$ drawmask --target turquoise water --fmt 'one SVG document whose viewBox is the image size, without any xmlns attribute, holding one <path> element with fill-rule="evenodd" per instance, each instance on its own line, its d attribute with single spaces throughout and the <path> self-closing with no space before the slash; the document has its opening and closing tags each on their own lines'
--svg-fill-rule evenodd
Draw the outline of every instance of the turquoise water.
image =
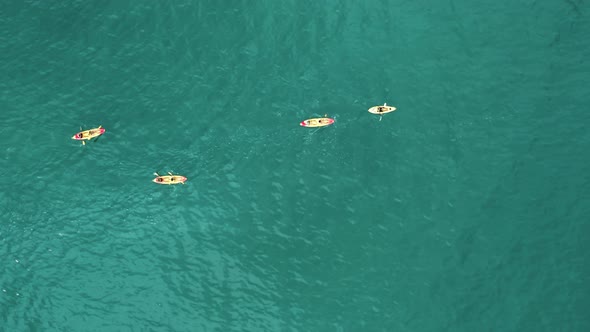
<svg viewBox="0 0 590 332">
<path fill-rule="evenodd" d="M 126 1 L 7 1 L 0 12 L 0 165 L 6 178 L 0 185 L 0 316 L 3 331 L 589 331 L 589 284 L 590 145 L 588 3 L 581 1 L 475 3 L 471 1 L 161 1 Z M 154 171 L 181 173 L 189 178 L 185 186 L 159 186 L 151 182 Z M 83 146 L 69 138 L 80 129 L 101 126 L 108 131 L 96 142 Z M 318 130 L 299 127 L 300 120 L 326 114 L 336 119 L 335 125 Z M 366 109 L 386 102 L 399 110 L 380 119 Z"/>
</svg>

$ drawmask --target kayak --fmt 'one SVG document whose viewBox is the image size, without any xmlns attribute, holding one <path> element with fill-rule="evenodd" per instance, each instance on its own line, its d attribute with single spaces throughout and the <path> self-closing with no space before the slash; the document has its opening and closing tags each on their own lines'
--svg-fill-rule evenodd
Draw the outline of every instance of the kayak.
<svg viewBox="0 0 590 332">
<path fill-rule="evenodd" d="M 392 106 L 387 106 L 386 102 L 384 105 L 380 106 L 375 106 L 368 109 L 368 113 L 369 111 L 370 113 L 380 115 L 392 112 L 396 110 L 396 108 Z"/>
<path fill-rule="evenodd" d="M 304 127 L 322 127 L 330 125 L 334 123 L 334 119 L 328 118 L 311 118 L 313 119 L 308 119 L 301 122 L 300 125 Z"/>
<path fill-rule="evenodd" d="M 81 141 L 88 140 L 92 139 L 101 135 L 106 131 L 102 126 L 97 127 L 99 128 L 95 128 L 79 132 L 72 137 L 72 139 Z"/>
<path fill-rule="evenodd" d="M 171 185 L 174 184 L 184 184 L 184 183 L 187 179 L 187 178 L 181 175 L 174 175 L 170 173 L 168 174 L 170 175 L 165 175 L 161 176 L 156 173 L 155 174 L 157 177 L 153 179 L 153 182 L 159 184 Z"/>
</svg>

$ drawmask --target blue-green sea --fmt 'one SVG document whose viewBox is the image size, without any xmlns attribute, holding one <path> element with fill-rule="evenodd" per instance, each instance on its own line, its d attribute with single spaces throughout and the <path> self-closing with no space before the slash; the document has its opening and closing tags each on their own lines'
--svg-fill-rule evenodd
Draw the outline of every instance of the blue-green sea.
<svg viewBox="0 0 590 332">
<path fill-rule="evenodd" d="M 270 0 L 55 1 L 5 0 L 0 8 L 0 277 L 0 331 L 399 331 L 406 332 L 439 331 L 590 331 L 590 19 L 590 2 L 583 0 L 532 1 Z M 154 172 L 188 176 L 185 186 L 153 184 Z M 79 131 L 104 126 L 105 134 L 84 146 L 71 138 Z M 300 127 L 300 121 L 326 115 L 336 120 L 333 125 L 318 129 Z M 398 110 L 380 117 L 366 111 L 385 102 Z"/>
</svg>

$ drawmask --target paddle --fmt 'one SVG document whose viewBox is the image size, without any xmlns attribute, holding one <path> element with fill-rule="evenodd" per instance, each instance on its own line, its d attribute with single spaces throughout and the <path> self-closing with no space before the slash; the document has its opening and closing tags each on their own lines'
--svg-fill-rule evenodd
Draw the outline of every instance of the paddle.
<svg viewBox="0 0 590 332">
<path fill-rule="evenodd" d="M 319 130 L 325 127 L 319 127 L 317 128 L 313 131 L 311 132 L 310 137 L 312 135 Z"/>
<path fill-rule="evenodd" d="M 314 112 L 314 113 L 311 115 L 316 116 L 319 118 L 321 118 L 322 116 L 319 114 Z M 323 117 L 326 118 L 327 117 L 327 113 L 326 115 L 325 113 Z"/>
</svg>

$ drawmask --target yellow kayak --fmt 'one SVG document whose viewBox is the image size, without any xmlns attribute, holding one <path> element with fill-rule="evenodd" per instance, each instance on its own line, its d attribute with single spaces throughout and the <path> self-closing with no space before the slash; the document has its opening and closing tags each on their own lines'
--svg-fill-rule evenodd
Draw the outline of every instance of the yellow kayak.
<svg viewBox="0 0 590 332">
<path fill-rule="evenodd" d="M 386 102 L 384 105 L 380 106 L 375 106 L 368 109 L 368 113 L 369 111 L 370 113 L 380 115 L 392 112 L 396 110 L 396 108 L 392 106 L 387 106 Z"/>
<path fill-rule="evenodd" d="M 184 183 L 187 179 L 187 178 L 181 175 L 174 175 L 170 173 L 167 173 L 170 175 L 165 175 L 161 176 L 157 173 L 154 173 L 157 177 L 153 179 L 153 182 L 159 184 L 164 184 L 168 185 L 177 184 L 184 184 Z"/>
<path fill-rule="evenodd" d="M 306 127 L 322 127 L 330 125 L 334 123 L 334 119 L 323 117 L 325 118 L 314 118 L 305 120 L 300 123 L 301 126 Z"/>
<path fill-rule="evenodd" d="M 85 144 L 84 140 L 90 140 L 103 134 L 106 130 L 100 126 L 97 128 L 95 128 L 78 132 L 78 133 L 73 136 L 72 139 L 82 141 L 83 144 Z"/>
</svg>

